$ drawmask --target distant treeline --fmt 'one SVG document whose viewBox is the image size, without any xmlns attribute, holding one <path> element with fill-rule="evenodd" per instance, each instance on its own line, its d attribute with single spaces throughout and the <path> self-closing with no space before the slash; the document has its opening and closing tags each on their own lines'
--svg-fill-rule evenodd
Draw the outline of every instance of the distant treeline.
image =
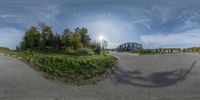
<svg viewBox="0 0 200 100">
<path fill-rule="evenodd" d="M 5 47 L 0 47 L 0 50 L 11 50 L 9 48 Z"/>
<path fill-rule="evenodd" d="M 15 48 L 18 50 L 25 50 L 44 51 L 64 51 L 77 50 L 83 48 L 88 48 L 92 49 L 96 48 L 100 46 L 99 43 L 93 42 L 91 44 L 91 38 L 88 34 L 88 29 L 83 27 L 84 28 L 77 28 L 73 31 L 69 31 L 71 30 L 67 28 L 65 29 L 64 30 L 62 34 L 55 34 L 50 26 L 43 24 L 41 24 L 37 26 L 32 26 L 31 28 L 26 31 L 22 41 L 21 41 L 20 45 Z"/>
</svg>

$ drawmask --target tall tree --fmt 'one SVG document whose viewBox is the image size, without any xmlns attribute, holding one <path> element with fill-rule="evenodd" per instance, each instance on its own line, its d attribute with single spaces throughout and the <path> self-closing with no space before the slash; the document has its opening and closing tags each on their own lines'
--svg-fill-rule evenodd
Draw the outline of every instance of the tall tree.
<svg viewBox="0 0 200 100">
<path fill-rule="evenodd" d="M 39 44 L 38 40 L 39 42 L 39 34 L 40 36 L 39 32 L 36 27 L 32 26 L 30 29 L 25 32 L 24 40 L 23 40 L 21 45 L 22 47 L 22 48 L 26 49 L 24 48 L 29 49 L 35 50 L 39 48 L 37 48 Z"/>
<path fill-rule="evenodd" d="M 65 29 L 61 38 L 62 47 L 63 45 L 65 49 L 66 48 L 71 48 L 72 46 L 72 40 L 73 36 L 72 38 L 73 33 L 68 29 Z"/>
<path fill-rule="evenodd" d="M 78 30 L 80 31 L 78 31 L 81 37 L 81 43 L 83 44 L 84 48 L 89 46 L 91 38 L 90 37 L 88 34 L 88 29 L 84 28 L 80 29 Z"/>
<path fill-rule="evenodd" d="M 39 48 L 38 46 L 39 50 L 44 51 L 47 43 L 46 44 L 46 39 L 44 35 L 41 34 L 39 40 Z"/>
<path fill-rule="evenodd" d="M 55 48 L 58 50 L 62 49 L 61 48 L 61 39 L 59 34 L 56 34 L 54 38 L 54 43 L 55 41 L 54 45 L 55 43 Z"/>
<path fill-rule="evenodd" d="M 21 50 L 26 50 L 27 48 L 26 49 L 26 45 L 25 41 L 21 41 L 19 48 Z"/>
<path fill-rule="evenodd" d="M 46 46 L 51 46 L 54 44 L 52 44 L 54 40 L 54 37 L 53 32 L 50 26 L 44 26 L 44 27 L 41 34 L 44 41 L 46 41 Z"/>
<path fill-rule="evenodd" d="M 72 37 L 72 42 L 74 50 L 76 50 L 82 47 L 81 41 L 81 37 L 79 33 L 74 33 Z"/>
<path fill-rule="evenodd" d="M 73 33 L 69 30 L 71 29 L 65 28 L 67 29 L 64 29 L 63 35 L 66 36 L 71 35 Z"/>
<path fill-rule="evenodd" d="M 57 51 L 62 49 L 62 48 L 66 50 L 69 49 L 69 50 L 72 49 L 76 50 L 83 47 L 89 47 L 90 45 L 91 38 L 90 37 L 88 34 L 88 30 L 85 28 L 76 28 L 73 33 L 68 29 L 66 28 L 61 36 L 58 34 L 54 34 L 51 27 L 45 24 L 41 23 L 40 23 L 38 28 L 34 26 L 33 26 L 25 32 L 25 36 L 24 36 L 22 41 L 19 46 L 19 49 L 22 50 L 28 50 L 26 49 L 32 50 L 49 51 Z M 95 47 L 95 44 L 94 45 Z"/>
<path fill-rule="evenodd" d="M 79 33 L 80 29 L 78 26 L 75 30 L 75 33 Z"/>
<path fill-rule="evenodd" d="M 94 49 L 96 49 L 101 47 L 101 44 L 97 42 L 94 41 L 90 43 L 89 48 Z"/>
</svg>

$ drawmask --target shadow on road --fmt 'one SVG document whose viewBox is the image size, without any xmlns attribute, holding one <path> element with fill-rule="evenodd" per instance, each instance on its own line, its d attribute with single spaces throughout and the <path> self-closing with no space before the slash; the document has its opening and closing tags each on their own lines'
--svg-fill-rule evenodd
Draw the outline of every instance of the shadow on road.
<svg viewBox="0 0 200 100">
<path fill-rule="evenodd" d="M 187 75 L 189 74 L 195 65 L 196 63 L 196 61 L 194 61 L 189 68 L 190 69 L 177 69 L 172 71 L 164 72 L 156 72 L 151 74 L 147 76 L 146 76 L 141 72 L 136 70 L 134 71 L 126 71 L 120 68 L 117 69 L 114 73 L 114 78 L 113 76 L 112 81 L 116 84 L 125 84 L 138 86 L 143 87 L 150 87 L 154 88 L 158 87 L 162 87 L 176 84 L 177 82 L 185 80 Z"/>
</svg>

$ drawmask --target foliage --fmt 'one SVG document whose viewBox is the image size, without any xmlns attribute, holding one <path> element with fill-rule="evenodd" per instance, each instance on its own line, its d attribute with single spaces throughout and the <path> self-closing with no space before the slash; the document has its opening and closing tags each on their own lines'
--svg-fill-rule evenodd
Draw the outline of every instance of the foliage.
<svg viewBox="0 0 200 100">
<path fill-rule="evenodd" d="M 50 74 L 51 75 L 72 80 L 75 80 L 90 79 L 96 76 L 103 74 L 109 68 L 113 65 L 116 60 L 116 58 L 110 55 L 92 55 L 95 53 L 91 50 L 99 50 L 100 52 L 100 44 L 98 43 L 90 43 L 91 39 L 86 28 L 80 28 L 82 29 L 76 28 L 73 32 L 68 29 L 65 29 L 62 35 L 56 34 L 53 32 L 51 27 L 44 24 L 40 24 L 38 28 L 34 26 L 33 26 L 25 32 L 25 35 L 19 46 L 19 50 L 17 49 L 18 52 L 8 51 L 2 51 L 5 53 L 10 55 L 14 55 L 18 57 L 22 57 L 23 58 L 30 63 L 35 65 L 39 67 L 39 69 Z M 57 54 L 52 54 L 55 53 Z M 64 53 L 66 54 L 61 54 Z"/>
<path fill-rule="evenodd" d="M 82 49 L 78 49 L 74 54 L 78 56 L 80 56 L 91 55 L 95 53 L 91 50 L 87 48 L 80 48 Z"/>
<path fill-rule="evenodd" d="M 39 40 L 39 35 L 40 35 L 36 27 L 32 26 L 34 27 L 32 27 L 28 30 L 25 32 L 25 35 L 23 40 L 20 45 L 20 48 L 23 50 L 27 48 L 34 50 L 36 50 L 39 44 L 38 42 Z"/>
<path fill-rule="evenodd" d="M 33 26 L 25 32 L 25 35 L 18 48 L 20 50 L 30 50 L 35 51 L 50 52 L 55 51 L 62 52 L 63 50 L 74 49 L 72 50 L 77 50 L 83 48 L 88 48 L 90 45 L 90 41 L 91 39 L 89 35 L 88 34 L 88 30 L 85 28 L 80 28 L 82 29 L 76 28 L 74 32 L 72 32 L 68 29 L 65 29 L 62 35 L 56 34 L 53 32 L 51 27 L 47 25 L 43 24 L 39 24 L 39 28 Z M 66 52 L 65 50 L 64 52 Z"/>
<path fill-rule="evenodd" d="M 72 38 L 73 33 L 72 32 L 71 33 L 69 29 L 65 29 L 61 38 L 61 43 L 64 49 L 65 48 L 72 48 L 72 44 L 73 36 Z"/>
<path fill-rule="evenodd" d="M 107 68 L 112 66 L 112 65 L 115 60 L 115 58 L 107 55 L 106 58 L 102 56 L 87 56 L 81 57 L 71 56 L 53 55 L 34 54 L 28 58 L 28 61 L 35 64 L 39 66 L 41 70 L 53 75 L 66 78 L 75 80 L 84 79 L 89 79 L 96 76 L 101 74 L 105 72 Z M 106 61 L 109 59 L 111 61 Z"/>
<path fill-rule="evenodd" d="M 151 50 L 145 49 L 143 49 L 139 51 L 140 54 L 151 53 Z"/>
<path fill-rule="evenodd" d="M 76 33 L 77 31 L 80 35 L 81 39 L 81 43 L 82 43 L 84 47 L 88 47 L 90 43 L 91 38 L 89 37 L 91 36 L 87 35 L 88 31 L 86 28 L 81 28 L 83 29 L 76 29 Z"/>
<path fill-rule="evenodd" d="M 58 77 L 66 80 L 79 81 L 91 79 L 95 77 L 103 74 L 110 68 L 111 68 L 117 59 L 114 57 L 110 55 L 105 54 L 101 55 L 94 55 L 94 52 L 91 50 L 96 50 L 96 49 L 100 50 L 100 44 L 95 42 L 91 43 L 90 41 L 91 41 L 89 34 L 88 36 L 88 31 L 85 27 L 80 29 L 78 28 L 73 32 L 72 33 L 69 29 L 65 29 L 62 35 L 56 34 L 54 34 L 51 27 L 43 24 L 40 24 L 39 28 L 34 26 L 33 26 L 25 32 L 25 34 L 19 46 L 15 47 L 17 51 L 12 51 L 7 48 L 0 48 L 0 52 L 5 54 L 9 56 L 17 57 L 18 59 L 22 59 L 22 60 L 34 65 L 42 71 L 47 73 L 50 75 Z M 55 53 L 50 52 L 51 51 L 59 51 Z M 65 54 L 62 53 L 64 52 Z"/>
<path fill-rule="evenodd" d="M 5 47 L 0 47 L 0 50 L 11 50 L 9 48 Z"/>
<path fill-rule="evenodd" d="M 28 62 L 31 64 L 36 65 L 40 70 L 45 72 L 53 76 L 54 76 L 66 79 L 67 80 L 79 81 L 91 79 L 95 77 L 99 76 L 103 74 L 110 68 L 111 68 L 117 59 L 113 56 L 109 55 L 99 55 L 79 56 L 68 55 L 58 54 L 52 54 L 33 52 L 27 52 L 29 51 L 21 52 L 0 50 L 0 52 L 2 52 L 8 55 L 16 57 L 22 57 Z"/>
<path fill-rule="evenodd" d="M 82 45 L 80 41 L 81 41 L 81 37 L 79 33 L 74 33 L 72 37 L 73 37 L 72 42 L 73 49 L 76 50 L 82 47 Z"/>
<path fill-rule="evenodd" d="M 97 48 L 101 48 L 100 43 L 95 42 L 91 42 L 89 46 L 89 48 L 93 49 L 93 50 Z"/>
</svg>

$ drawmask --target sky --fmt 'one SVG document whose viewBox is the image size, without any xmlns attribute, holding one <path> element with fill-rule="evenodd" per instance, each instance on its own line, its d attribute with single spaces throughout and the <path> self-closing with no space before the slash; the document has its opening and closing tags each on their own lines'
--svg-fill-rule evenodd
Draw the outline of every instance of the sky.
<svg viewBox="0 0 200 100">
<path fill-rule="evenodd" d="M 158 48 L 162 47 L 169 48 L 167 47 L 173 48 L 177 47 L 184 48 L 196 46 L 200 46 L 200 0 L 0 0 L 0 46 L 8 47 L 14 49 L 19 43 L 22 39 L 25 30 L 29 28 L 33 25 L 37 25 L 39 23 L 45 23 L 53 27 L 54 32 L 61 34 L 64 28 L 69 28 L 73 30 L 77 27 L 85 27 L 89 29 L 89 33 L 93 40 L 98 41 L 98 37 L 102 35 L 106 37 L 106 41 L 108 41 L 109 48 L 115 48 L 120 44 L 126 42 L 137 42 L 143 44 L 144 48 Z"/>
</svg>

